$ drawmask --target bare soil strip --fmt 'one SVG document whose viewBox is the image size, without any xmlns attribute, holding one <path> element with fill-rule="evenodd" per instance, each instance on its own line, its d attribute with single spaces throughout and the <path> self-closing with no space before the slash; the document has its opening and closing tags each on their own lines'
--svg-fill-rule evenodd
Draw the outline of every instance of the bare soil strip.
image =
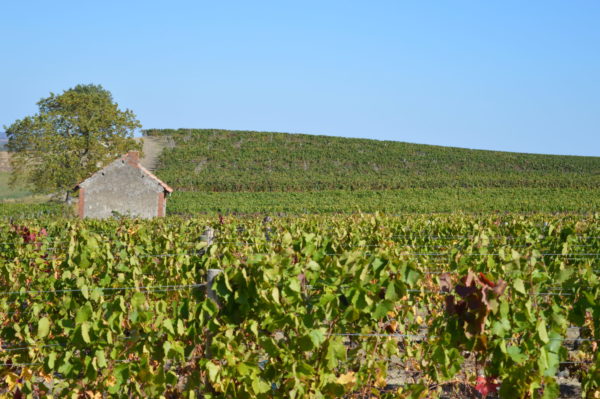
<svg viewBox="0 0 600 399">
<path fill-rule="evenodd" d="M 154 172 L 158 164 L 159 157 L 163 149 L 167 144 L 165 138 L 147 137 L 141 138 L 136 138 L 137 141 L 143 140 L 143 156 L 141 160 L 141 164 L 147 169 Z"/>
</svg>

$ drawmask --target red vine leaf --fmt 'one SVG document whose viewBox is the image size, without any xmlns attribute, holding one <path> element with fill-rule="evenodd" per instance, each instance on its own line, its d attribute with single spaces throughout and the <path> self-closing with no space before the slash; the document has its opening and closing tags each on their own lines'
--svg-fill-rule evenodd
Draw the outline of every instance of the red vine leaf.
<svg viewBox="0 0 600 399">
<path fill-rule="evenodd" d="M 476 382 L 475 389 L 485 397 L 489 394 L 497 392 L 500 384 L 494 382 L 496 379 L 493 377 L 478 376 Z"/>
</svg>

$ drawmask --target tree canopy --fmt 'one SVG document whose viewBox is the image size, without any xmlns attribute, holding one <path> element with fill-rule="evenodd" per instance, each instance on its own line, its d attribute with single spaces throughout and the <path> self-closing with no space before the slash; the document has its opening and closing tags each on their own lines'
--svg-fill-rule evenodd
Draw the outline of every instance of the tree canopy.
<svg viewBox="0 0 600 399">
<path fill-rule="evenodd" d="M 142 126 L 130 109 L 121 110 L 109 91 L 97 84 L 78 85 L 59 94 L 52 93 L 38 102 L 39 112 L 16 121 L 6 128 L 8 140 L 7 150 L 11 151 L 12 183 L 28 183 L 33 190 L 40 193 L 67 192 L 79 182 L 120 155 L 130 150 L 139 150 L 142 146 L 133 139 L 134 131 Z"/>
</svg>

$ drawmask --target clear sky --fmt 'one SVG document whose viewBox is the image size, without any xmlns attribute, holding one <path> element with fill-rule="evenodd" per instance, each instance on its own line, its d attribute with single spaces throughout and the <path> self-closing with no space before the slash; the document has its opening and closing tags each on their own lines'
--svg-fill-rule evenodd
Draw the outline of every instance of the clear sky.
<svg viewBox="0 0 600 399">
<path fill-rule="evenodd" d="M 600 1 L 521 1 L 306 1 L 95 1 L 22 1 L 0 2 L 0 126 L 37 111 L 34 103 L 51 92 L 60 92 L 79 83 L 97 83 L 110 90 L 119 104 L 135 111 L 145 128 L 219 128 L 293 132 L 382 139 L 498 150 L 600 156 Z"/>
</svg>

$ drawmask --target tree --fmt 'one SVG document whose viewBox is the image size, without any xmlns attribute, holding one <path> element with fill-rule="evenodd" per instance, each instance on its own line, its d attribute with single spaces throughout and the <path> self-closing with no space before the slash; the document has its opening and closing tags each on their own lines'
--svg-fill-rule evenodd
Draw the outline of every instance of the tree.
<svg viewBox="0 0 600 399">
<path fill-rule="evenodd" d="M 8 137 L 8 150 L 12 152 L 11 157 L 12 174 L 11 183 L 28 184 L 38 193 L 66 192 L 66 200 L 75 185 L 103 166 L 130 150 L 140 150 L 141 145 L 133 139 L 134 130 L 142 126 L 130 109 L 120 110 L 109 91 L 98 85 L 89 84 L 76 86 L 58 95 L 51 93 L 49 97 L 41 99 L 37 104 L 39 109 L 38 113 L 16 121 L 5 129 Z"/>
</svg>

